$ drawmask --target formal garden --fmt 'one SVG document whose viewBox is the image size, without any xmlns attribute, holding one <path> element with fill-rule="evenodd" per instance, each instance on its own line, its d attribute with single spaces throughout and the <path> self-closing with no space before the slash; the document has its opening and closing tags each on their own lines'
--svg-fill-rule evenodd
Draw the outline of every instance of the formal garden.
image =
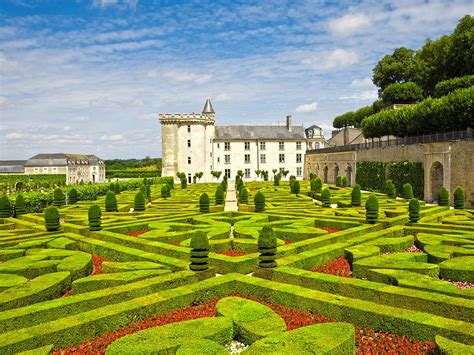
<svg viewBox="0 0 474 355">
<path fill-rule="evenodd" d="M 413 189 L 406 183 L 399 192 L 389 180 L 383 193 L 362 191 L 359 186 L 347 187 L 345 179 L 338 179 L 337 185 L 325 185 L 312 176 L 312 181 L 280 181 L 278 174 L 274 181 L 242 182 L 241 178 L 220 183 L 176 184 L 167 178 L 143 179 L 95 186 L 98 194 L 88 195 L 76 190 L 84 187 L 55 189 L 43 212 L 32 211 L 27 197 L 20 195 L 0 198 L 0 353 L 64 354 L 77 353 L 175 353 L 184 354 L 207 353 L 327 353 L 337 354 L 380 353 L 430 354 L 440 351 L 451 354 L 472 353 L 474 349 L 474 211 L 465 209 L 462 188 L 453 197 L 441 190 L 438 205 L 429 205 L 413 197 Z M 237 192 L 239 211 L 223 211 L 229 183 Z"/>
</svg>

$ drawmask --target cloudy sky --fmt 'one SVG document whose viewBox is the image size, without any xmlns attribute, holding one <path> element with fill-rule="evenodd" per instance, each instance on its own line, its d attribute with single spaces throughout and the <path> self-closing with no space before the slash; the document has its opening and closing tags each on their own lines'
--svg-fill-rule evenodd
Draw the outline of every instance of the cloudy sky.
<svg viewBox="0 0 474 355">
<path fill-rule="evenodd" d="M 371 103 L 376 97 L 376 90 L 370 81 L 372 67 L 384 55 L 401 46 L 419 48 L 428 37 L 434 38 L 451 33 L 462 15 L 474 13 L 472 1 L 426 1 L 409 0 L 387 1 L 176 1 L 106 0 L 1 0 L 0 8 L 0 159 L 25 159 L 39 152 L 62 152 L 95 153 L 104 158 L 161 157 L 161 135 L 157 112 L 200 112 L 207 96 L 212 99 L 218 124 L 282 124 L 287 114 L 293 114 L 295 124 L 319 124 L 329 136 L 334 116 Z"/>
</svg>

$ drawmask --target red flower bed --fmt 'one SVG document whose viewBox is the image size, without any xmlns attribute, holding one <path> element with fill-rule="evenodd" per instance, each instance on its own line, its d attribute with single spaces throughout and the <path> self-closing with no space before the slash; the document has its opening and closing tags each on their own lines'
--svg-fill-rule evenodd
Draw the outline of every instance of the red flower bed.
<svg viewBox="0 0 474 355">
<path fill-rule="evenodd" d="M 96 255 L 92 255 L 93 270 L 91 274 L 91 275 L 95 275 L 102 274 L 102 263 L 106 261 L 109 262 L 110 260 L 104 258 Z"/>
<path fill-rule="evenodd" d="M 329 233 L 334 233 L 339 231 L 338 229 L 326 227 L 323 227 L 319 229 L 322 229 L 328 232 Z"/>
<path fill-rule="evenodd" d="M 294 243 L 293 242 L 289 240 L 284 240 L 284 244 L 287 245 Z"/>
<path fill-rule="evenodd" d="M 311 269 L 311 271 L 345 277 L 351 277 L 351 273 L 350 266 L 349 262 L 343 257 L 339 257 L 339 258 L 319 266 Z"/>
<path fill-rule="evenodd" d="M 76 354 L 104 354 L 106 347 L 119 338 L 148 328 L 182 321 L 215 316 L 216 311 L 215 307 L 219 299 L 214 299 L 195 306 L 188 306 L 147 318 L 141 321 L 132 323 L 113 332 L 104 333 L 99 337 L 88 339 L 80 344 L 71 346 L 66 349 L 56 349 L 53 354 L 57 355 Z M 431 342 L 414 341 L 410 338 L 403 336 L 398 336 L 388 332 L 381 332 L 356 326 L 356 345 L 358 354 L 430 354 L 434 354 L 435 344 Z M 292 330 L 304 326 L 327 322 L 335 322 L 331 318 L 320 316 L 311 312 L 299 310 L 278 304 L 271 303 L 252 296 L 235 294 L 231 296 L 237 296 L 258 302 L 269 307 L 283 318 L 287 326 L 287 330 Z"/>
<path fill-rule="evenodd" d="M 246 255 L 251 254 L 250 252 L 242 251 L 228 250 L 224 250 L 226 251 L 220 251 L 214 252 L 217 254 L 224 255 L 232 257 L 237 257 Z"/>
<path fill-rule="evenodd" d="M 63 296 L 64 297 L 68 297 L 73 295 L 73 291 L 71 287 L 70 289 L 66 290 L 66 291 Z"/>
<path fill-rule="evenodd" d="M 149 230 L 138 230 L 140 231 L 136 231 L 125 233 L 125 234 L 129 236 L 135 236 L 135 237 L 145 233 L 149 232 Z"/>
</svg>

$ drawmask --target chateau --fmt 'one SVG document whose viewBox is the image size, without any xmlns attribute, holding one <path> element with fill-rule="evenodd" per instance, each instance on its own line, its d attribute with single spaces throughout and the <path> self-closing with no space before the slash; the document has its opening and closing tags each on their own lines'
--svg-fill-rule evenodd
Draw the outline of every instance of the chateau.
<svg viewBox="0 0 474 355">
<path fill-rule="evenodd" d="M 325 141 L 321 128 L 315 125 L 307 128 L 292 125 L 292 116 L 287 116 L 285 125 L 237 125 L 221 126 L 215 125 L 215 112 L 208 98 L 201 113 L 179 114 L 159 114 L 162 131 L 162 176 L 176 176 L 177 172 L 185 173 L 188 182 L 192 182 L 195 174 L 200 172 L 204 174 L 200 181 L 207 182 L 213 182 L 212 171 L 220 171 L 229 178 L 234 177 L 240 169 L 244 174 L 244 180 L 253 180 L 257 178 L 256 170 L 271 172 L 273 169 L 289 171 L 288 177 L 294 175 L 299 179 L 303 179 L 304 161 L 304 155 L 307 149 L 316 149 L 325 147 Z"/>
</svg>

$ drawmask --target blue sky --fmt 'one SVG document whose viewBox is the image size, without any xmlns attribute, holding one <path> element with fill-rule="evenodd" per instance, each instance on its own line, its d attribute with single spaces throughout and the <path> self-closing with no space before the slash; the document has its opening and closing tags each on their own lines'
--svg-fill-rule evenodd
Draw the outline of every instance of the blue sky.
<svg viewBox="0 0 474 355">
<path fill-rule="evenodd" d="M 419 48 L 428 37 L 434 38 L 451 33 L 461 16 L 474 13 L 472 0 L 462 1 L 217 1 L 63 0 L 1 0 L 0 8 L 0 159 L 24 159 L 41 152 L 64 152 L 93 153 L 105 158 L 161 157 L 161 135 L 157 112 L 200 112 L 207 96 L 212 99 L 218 124 L 282 124 L 287 113 L 293 115 L 295 124 L 319 124 L 329 137 L 333 116 L 371 103 L 376 97 L 376 89 L 371 82 L 372 68 L 382 56 L 401 46 Z"/>
</svg>

